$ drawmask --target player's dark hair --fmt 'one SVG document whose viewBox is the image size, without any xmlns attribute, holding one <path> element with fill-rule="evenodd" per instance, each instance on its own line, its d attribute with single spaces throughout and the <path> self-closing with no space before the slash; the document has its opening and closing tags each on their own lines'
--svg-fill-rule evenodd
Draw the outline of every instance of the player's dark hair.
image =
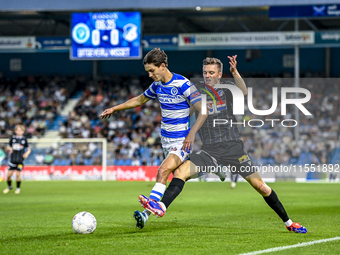
<svg viewBox="0 0 340 255">
<path fill-rule="evenodd" d="M 208 57 L 204 59 L 203 62 L 203 66 L 208 65 L 217 65 L 219 70 L 219 72 L 223 72 L 223 63 L 221 62 L 222 61 L 216 58 L 212 58 Z"/>
<path fill-rule="evenodd" d="M 143 63 L 144 65 L 149 64 L 153 64 L 158 67 L 163 63 L 167 66 L 166 67 L 168 66 L 168 61 L 167 56 L 165 52 L 159 48 L 154 48 L 153 50 L 149 51 L 146 55 L 143 60 Z"/>
</svg>

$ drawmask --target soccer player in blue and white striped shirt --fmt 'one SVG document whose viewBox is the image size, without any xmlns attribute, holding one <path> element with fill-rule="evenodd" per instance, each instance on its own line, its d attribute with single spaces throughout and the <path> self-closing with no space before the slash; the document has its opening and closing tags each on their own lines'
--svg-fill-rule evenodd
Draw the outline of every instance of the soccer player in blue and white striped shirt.
<svg viewBox="0 0 340 255">
<path fill-rule="evenodd" d="M 156 201 L 160 201 L 164 193 L 168 176 L 182 164 L 187 157 L 194 141 L 195 135 L 206 119 L 208 115 L 203 115 L 201 109 L 201 96 L 197 89 L 188 79 L 181 75 L 169 71 L 168 67 L 167 56 L 161 49 L 156 48 L 147 53 L 143 60 L 145 70 L 149 73 L 149 77 L 154 80 L 150 87 L 142 94 L 124 103 L 105 110 L 100 116 L 103 119 L 111 117 L 111 115 L 118 111 L 137 107 L 152 99 L 158 99 L 161 105 L 162 122 L 161 123 L 161 140 L 163 149 L 166 157 L 159 168 L 155 185 L 150 194 L 150 198 Z M 151 213 L 145 209 L 144 212 L 135 211 L 134 216 L 137 221 L 137 227 L 142 228 Z M 190 109 L 191 104 L 199 113 L 196 122 L 191 129 L 189 125 Z"/>
</svg>

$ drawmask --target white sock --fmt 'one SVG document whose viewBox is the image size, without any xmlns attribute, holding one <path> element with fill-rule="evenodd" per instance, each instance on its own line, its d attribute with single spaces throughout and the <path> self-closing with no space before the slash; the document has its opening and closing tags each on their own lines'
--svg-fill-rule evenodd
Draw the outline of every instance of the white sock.
<svg viewBox="0 0 340 255">
<path fill-rule="evenodd" d="M 292 223 L 293 223 L 291 219 L 290 219 L 287 221 L 283 223 L 288 227 L 292 225 Z"/>
<path fill-rule="evenodd" d="M 159 202 L 160 205 L 165 212 L 167 208 L 166 207 L 164 203 L 163 202 Z"/>
<path fill-rule="evenodd" d="M 146 220 L 147 221 L 151 213 L 151 212 L 145 209 L 143 212 L 145 216 Z"/>
<path fill-rule="evenodd" d="M 161 183 L 156 183 L 151 192 L 149 198 L 154 200 L 158 202 L 159 202 L 163 195 L 165 191 L 166 187 L 167 186 Z"/>
</svg>

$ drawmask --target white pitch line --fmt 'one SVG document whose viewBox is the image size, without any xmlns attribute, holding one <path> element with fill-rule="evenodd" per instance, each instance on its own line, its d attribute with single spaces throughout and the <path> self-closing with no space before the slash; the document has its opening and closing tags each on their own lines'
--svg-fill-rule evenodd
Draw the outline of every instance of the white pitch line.
<svg viewBox="0 0 340 255">
<path fill-rule="evenodd" d="M 293 245 L 277 247 L 264 250 L 256 251 L 248 253 L 243 253 L 238 255 L 254 255 L 258 254 L 267 253 L 284 250 L 294 248 L 306 246 L 313 245 L 319 243 L 321 243 L 333 241 L 340 240 L 340 237 L 333 237 L 335 238 L 324 239 L 312 241 L 301 243 Z"/>
</svg>

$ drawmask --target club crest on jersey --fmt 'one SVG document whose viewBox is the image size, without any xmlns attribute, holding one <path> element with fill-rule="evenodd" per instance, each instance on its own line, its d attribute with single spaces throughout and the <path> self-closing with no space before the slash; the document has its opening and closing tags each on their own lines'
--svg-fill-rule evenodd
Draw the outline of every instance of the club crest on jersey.
<svg viewBox="0 0 340 255">
<path fill-rule="evenodd" d="M 223 96 L 224 95 L 223 90 L 220 90 L 216 92 L 220 95 L 218 96 Z"/>
<path fill-rule="evenodd" d="M 171 90 L 171 94 L 174 95 L 176 95 L 178 92 L 177 88 L 175 87 L 174 86 Z"/>
</svg>

